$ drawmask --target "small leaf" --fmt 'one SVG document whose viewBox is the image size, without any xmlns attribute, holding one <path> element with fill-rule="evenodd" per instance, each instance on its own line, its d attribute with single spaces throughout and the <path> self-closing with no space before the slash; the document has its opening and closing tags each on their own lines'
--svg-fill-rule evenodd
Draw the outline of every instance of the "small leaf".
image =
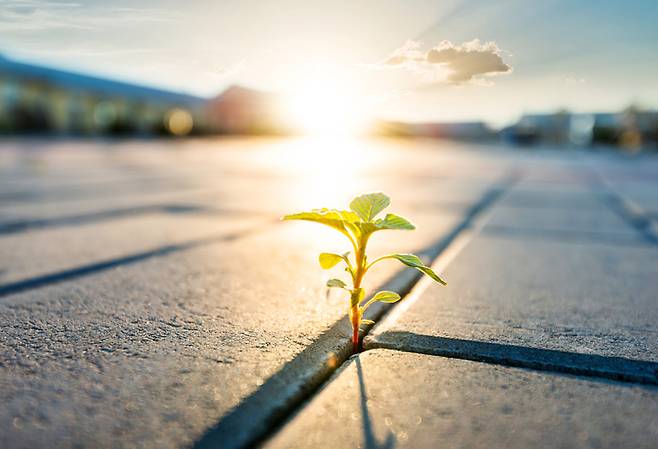
<svg viewBox="0 0 658 449">
<path fill-rule="evenodd" d="M 355 212 L 342 210 L 322 208 L 324 209 L 313 209 L 312 211 L 286 215 L 281 218 L 283 220 L 301 220 L 315 222 L 334 228 L 352 240 L 353 238 L 358 239 L 361 237 L 361 232 L 358 226 L 362 221 Z"/>
<path fill-rule="evenodd" d="M 375 224 L 378 229 L 408 230 L 414 230 L 415 226 L 409 221 L 403 217 L 393 214 L 388 213 L 383 219 L 376 220 Z"/>
<path fill-rule="evenodd" d="M 347 284 L 345 284 L 342 280 L 333 278 L 334 279 L 329 279 L 326 284 L 327 287 L 332 288 L 340 288 L 347 289 Z"/>
<path fill-rule="evenodd" d="M 373 320 L 363 319 L 361 321 L 362 324 L 374 325 L 376 323 Z"/>
<path fill-rule="evenodd" d="M 390 205 L 390 198 L 381 192 L 379 193 L 371 193 L 358 196 L 353 199 L 350 204 L 350 209 L 356 213 L 363 221 L 368 222 L 375 218 L 376 215 Z"/>
<path fill-rule="evenodd" d="M 344 257 L 336 254 L 330 253 L 321 253 L 319 256 L 319 263 L 323 269 L 329 269 L 333 267 L 337 264 L 342 260 L 344 260 Z"/>
<path fill-rule="evenodd" d="M 347 230 L 358 217 L 353 212 L 330 209 L 322 208 L 324 209 L 315 209 L 309 212 L 304 212 L 282 216 L 282 220 L 300 220 L 316 222 L 333 228 L 344 234 L 347 234 Z"/>
<path fill-rule="evenodd" d="M 400 300 L 401 299 L 400 295 L 394 292 L 388 291 L 381 291 L 379 292 L 373 296 L 372 301 L 378 301 L 386 303 L 394 303 Z"/>
<path fill-rule="evenodd" d="M 441 283 L 443 286 L 448 284 L 436 274 L 430 267 L 426 266 L 418 256 L 411 254 L 392 254 L 385 257 L 395 258 L 404 264 L 408 266 L 416 269 L 424 273 L 437 282 Z"/>
</svg>

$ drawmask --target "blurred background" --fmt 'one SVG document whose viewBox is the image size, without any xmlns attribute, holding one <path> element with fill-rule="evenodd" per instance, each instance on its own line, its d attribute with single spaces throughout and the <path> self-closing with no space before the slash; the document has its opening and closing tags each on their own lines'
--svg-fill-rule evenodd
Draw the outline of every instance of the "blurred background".
<svg viewBox="0 0 658 449">
<path fill-rule="evenodd" d="M 348 252 L 350 243 L 330 228 L 280 220 L 281 215 L 320 207 L 343 208 L 359 193 L 382 191 L 392 198 L 391 209 L 416 224 L 415 232 L 378 233 L 369 241 L 369 257 L 395 252 L 418 254 L 445 276 L 449 286 L 419 284 L 396 264 L 378 264 L 363 285 L 366 291 L 420 289 L 415 306 L 397 308 L 403 345 L 415 336 L 443 347 L 446 340 L 495 344 L 500 363 L 543 368 L 656 384 L 658 336 L 658 0 L 485 0 L 187 1 L 173 0 L 0 0 L 0 399 L 0 448 L 187 448 L 216 431 L 236 448 L 257 447 L 348 356 L 349 330 L 345 292 L 326 293 L 329 276 L 346 276 L 339 266 L 332 274 L 317 265 L 318 252 Z M 339 447 L 331 438 L 394 430 L 401 447 L 501 447 L 649 447 L 657 428 L 655 390 L 648 391 L 569 378 L 584 389 L 569 390 L 563 378 L 540 386 L 502 366 L 474 378 L 475 366 L 429 376 L 415 360 L 377 372 L 364 360 L 369 401 L 355 376 L 351 393 L 331 402 L 345 408 L 343 418 L 330 407 L 298 441 L 311 447 Z M 474 352 L 463 358 L 492 361 L 498 357 Z M 363 441 L 343 447 L 380 447 Z M 557 353 L 565 354 L 564 366 L 557 367 Z"/>
<path fill-rule="evenodd" d="M 650 1 L 619 2 L 605 1 L 592 5 L 553 0 L 536 5 L 510 0 L 493 5 L 482 1 L 410 2 L 350 2 L 318 6 L 295 1 L 271 3 L 199 2 L 192 9 L 175 2 L 65 2 L 30 0 L 0 2 L 0 133 L 4 136 L 20 135 L 79 138 L 238 135 L 373 135 L 440 138 L 485 142 L 498 141 L 518 146 L 605 147 L 631 152 L 654 150 L 658 139 L 657 33 L 655 23 L 657 5 Z"/>
</svg>

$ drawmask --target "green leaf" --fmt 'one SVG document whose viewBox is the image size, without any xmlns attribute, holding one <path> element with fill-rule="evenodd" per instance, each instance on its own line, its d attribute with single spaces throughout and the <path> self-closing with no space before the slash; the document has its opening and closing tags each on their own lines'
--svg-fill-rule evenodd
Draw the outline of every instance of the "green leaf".
<svg viewBox="0 0 658 449">
<path fill-rule="evenodd" d="M 361 321 L 362 324 L 374 325 L 376 323 L 373 320 L 363 319 Z"/>
<path fill-rule="evenodd" d="M 333 278 L 335 279 L 329 279 L 326 284 L 327 287 L 332 288 L 340 288 L 347 289 L 347 283 L 346 285 L 342 280 L 338 279 Z"/>
<path fill-rule="evenodd" d="M 388 291 L 381 291 L 379 292 L 373 296 L 372 301 L 377 301 L 387 303 L 394 303 L 400 300 L 401 299 L 400 295 L 394 292 Z"/>
<path fill-rule="evenodd" d="M 343 256 L 331 253 L 321 253 L 319 256 L 319 263 L 323 269 L 329 269 L 333 267 L 341 261 L 345 260 L 345 256 Z"/>
<path fill-rule="evenodd" d="M 375 218 L 376 215 L 390 205 L 390 198 L 383 193 L 379 192 L 380 193 L 371 193 L 358 196 L 353 199 L 350 204 L 350 209 L 356 213 L 363 221 L 368 222 Z"/>
<path fill-rule="evenodd" d="M 447 285 L 447 283 L 442 279 L 429 267 L 424 264 L 420 258 L 415 255 L 411 254 L 392 254 L 384 258 L 394 258 L 398 260 L 404 264 L 408 266 L 416 269 L 427 275 L 434 280 L 439 283 L 443 285 Z"/>
<path fill-rule="evenodd" d="M 415 226 L 409 221 L 403 217 L 394 214 L 388 213 L 384 219 L 379 219 L 375 221 L 375 224 L 378 229 L 411 230 L 415 230 Z"/>
<path fill-rule="evenodd" d="M 283 216 L 281 220 L 301 220 L 319 223 L 333 228 L 345 235 L 353 242 L 360 239 L 362 235 L 359 225 L 362 224 L 361 220 L 355 212 L 333 209 L 324 209 L 315 209 L 309 212 L 305 212 Z"/>
<path fill-rule="evenodd" d="M 348 211 L 344 211 L 322 208 L 324 209 L 315 209 L 309 212 L 304 212 L 287 215 L 281 218 L 284 220 L 301 220 L 315 222 L 331 227 L 345 234 L 346 234 L 351 224 L 358 220 L 358 216 L 352 212 Z"/>
</svg>

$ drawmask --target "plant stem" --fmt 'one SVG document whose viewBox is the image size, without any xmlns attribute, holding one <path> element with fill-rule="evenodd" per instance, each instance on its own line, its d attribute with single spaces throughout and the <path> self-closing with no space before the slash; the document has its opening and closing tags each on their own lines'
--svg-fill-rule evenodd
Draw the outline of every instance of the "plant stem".
<svg viewBox="0 0 658 449">
<path fill-rule="evenodd" d="M 355 354 L 359 352 L 359 326 L 358 324 L 359 318 L 356 319 L 356 325 L 354 320 L 354 318 L 352 322 L 353 330 L 352 340 L 353 348 L 353 353 Z"/>
<path fill-rule="evenodd" d="M 366 271 L 366 262 L 365 251 L 368 238 L 367 236 L 359 240 L 355 251 L 356 271 L 353 284 L 355 290 L 359 289 L 364 275 Z M 352 338 L 353 348 L 353 353 L 359 352 L 359 328 L 361 317 L 358 302 L 351 304 L 351 319 L 353 330 Z"/>
</svg>

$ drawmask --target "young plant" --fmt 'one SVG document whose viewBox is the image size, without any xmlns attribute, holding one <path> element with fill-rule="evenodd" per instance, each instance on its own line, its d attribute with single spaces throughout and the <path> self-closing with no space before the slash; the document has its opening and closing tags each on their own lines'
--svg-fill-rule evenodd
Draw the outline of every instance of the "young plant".
<svg viewBox="0 0 658 449">
<path fill-rule="evenodd" d="M 330 279 L 327 283 L 327 287 L 345 289 L 350 295 L 349 315 L 353 330 L 352 339 L 354 353 L 359 350 L 359 327 L 362 322 L 372 324 L 371 321 L 362 319 L 364 313 L 374 302 L 395 303 L 401 299 L 397 293 L 389 291 L 380 291 L 364 302 L 364 291 L 361 286 L 365 275 L 372 266 L 379 262 L 389 259 L 396 260 L 427 275 L 435 281 L 444 285 L 447 284 L 432 269 L 424 264 L 419 257 L 412 254 L 389 254 L 375 259 L 369 263 L 366 253 L 366 247 L 369 239 L 374 232 L 385 230 L 412 230 L 416 227 L 406 219 L 395 214 L 387 213 L 384 218 L 376 218 L 390 203 L 389 197 L 382 193 L 371 193 L 358 196 L 351 201 L 349 211 L 323 208 L 284 216 L 283 220 L 303 220 L 315 222 L 331 227 L 344 235 L 350 241 L 354 254 L 352 261 L 349 256 L 350 252 L 342 254 L 322 253 L 318 256 L 322 269 L 329 269 L 342 262 L 346 265 L 345 270 L 351 277 L 351 286 L 339 279 Z"/>
</svg>

